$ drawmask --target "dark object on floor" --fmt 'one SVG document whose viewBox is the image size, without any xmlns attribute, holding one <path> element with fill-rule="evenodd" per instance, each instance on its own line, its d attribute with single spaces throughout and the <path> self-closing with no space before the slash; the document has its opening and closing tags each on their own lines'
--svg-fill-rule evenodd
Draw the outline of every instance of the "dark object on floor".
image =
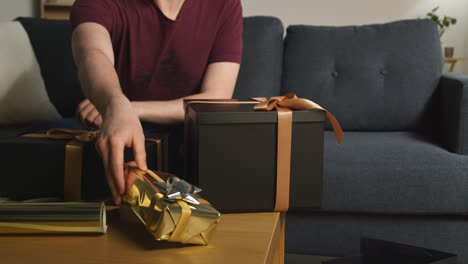
<svg viewBox="0 0 468 264">
<path fill-rule="evenodd" d="M 433 264 L 457 264 L 457 256 L 453 254 L 425 248 L 413 246 L 397 243 L 381 240 L 366 238 L 361 238 L 361 256 L 351 257 L 324 261 L 323 264 Z"/>
</svg>

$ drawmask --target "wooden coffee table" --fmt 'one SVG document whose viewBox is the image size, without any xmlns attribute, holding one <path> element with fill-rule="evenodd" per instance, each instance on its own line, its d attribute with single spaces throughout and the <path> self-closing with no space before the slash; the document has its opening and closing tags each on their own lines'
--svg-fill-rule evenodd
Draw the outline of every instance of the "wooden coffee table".
<svg viewBox="0 0 468 264">
<path fill-rule="evenodd" d="M 228 214 L 224 215 L 209 245 L 205 246 L 194 246 L 155 241 L 140 222 L 128 210 L 113 210 L 108 213 L 109 228 L 107 234 L 99 236 L 5 236 L 0 236 L 0 263 L 62 263 L 66 264 L 109 263 L 117 264 L 142 263 L 154 264 L 167 263 L 193 264 L 202 263 L 219 263 L 223 264 L 234 263 L 246 264 L 251 263 L 284 263 L 284 214 L 274 213 Z"/>
</svg>

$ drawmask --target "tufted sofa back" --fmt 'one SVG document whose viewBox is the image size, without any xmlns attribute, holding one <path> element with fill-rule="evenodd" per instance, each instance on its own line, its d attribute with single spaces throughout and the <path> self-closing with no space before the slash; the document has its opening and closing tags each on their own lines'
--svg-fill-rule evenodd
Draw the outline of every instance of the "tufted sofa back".
<svg viewBox="0 0 468 264">
<path fill-rule="evenodd" d="M 284 57 L 282 85 L 282 93 L 295 92 L 298 96 L 311 99 L 334 113 L 345 130 L 366 130 L 381 131 L 412 130 L 418 128 L 422 121 L 424 113 L 429 106 L 430 100 L 438 85 L 443 66 L 440 42 L 436 24 L 429 20 L 408 20 L 376 25 L 336 27 L 312 26 L 289 26 L 284 46 Z"/>
<path fill-rule="evenodd" d="M 338 27 L 308 26 L 289 26 L 286 38 L 283 43 L 283 26 L 279 19 L 271 17 L 249 17 L 244 19 L 244 46 L 243 59 L 234 95 L 235 98 L 244 99 L 254 96 L 270 96 L 292 92 L 317 102 L 335 114 L 345 130 L 410 130 L 418 127 L 439 81 L 443 65 L 439 38 L 436 25 L 431 20 L 409 20 L 377 25 Z M 76 105 L 83 99 L 79 86 L 71 53 L 71 34 L 68 22 L 27 18 L 18 18 L 28 35 L 37 58 L 49 97 L 61 115 L 65 117 L 73 116 Z"/>
<path fill-rule="evenodd" d="M 244 100 L 251 97 L 268 96 L 276 96 L 280 93 L 283 52 L 283 46 L 284 28 L 281 21 L 277 18 L 271 17 L 258 16 L 256 17 L 248 17 L 244 18 L 243 39 L 243 48 L 242 61 L 233 98 Z"/>
</svg>

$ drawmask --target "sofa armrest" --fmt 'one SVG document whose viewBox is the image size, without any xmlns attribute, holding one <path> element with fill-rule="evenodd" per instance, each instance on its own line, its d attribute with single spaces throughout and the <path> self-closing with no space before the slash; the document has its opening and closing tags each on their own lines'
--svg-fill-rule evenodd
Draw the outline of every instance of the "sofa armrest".
<svg viewBox="0 0 468 264">
<path fill-rule="evenodd" d="M 441 108 L 441 134 L 444 145 L 446 146 L 448 150 L 459 154 L 468 155 L 468 76 L 455 73 L 444 73 L 441 78 L 440 82 Z"/>
</svg>

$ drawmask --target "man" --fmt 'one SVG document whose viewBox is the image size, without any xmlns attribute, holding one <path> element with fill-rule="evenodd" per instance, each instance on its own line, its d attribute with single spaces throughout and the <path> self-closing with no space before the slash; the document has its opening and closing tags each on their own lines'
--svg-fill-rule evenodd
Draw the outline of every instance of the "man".
<svg viewBox="0 0 468 264">
<path fill-rule="evenodd" d="M 72 8 L 71 21 L 73 32 L 73 53 L 83 91 L 88 99 L 82 102 L 78 108 L 78 118 L 87 126 L 100 126 L 101 133 L 96 146 L 102 158 L 106 172 L 106 177 L 115 203 L 120 204 L 122 195 L 129 189 L 132 183 L 124 181 L 123 151 L 125 147 L 133 147 L 136 165 L 142 169 L 146 169 L 146 155 L 144 145 L 144 137 L 140 121 L 162 124 L 172 124 L 182 122 L 184 117 L 183 98 L 219 99 L 232 97 L 241 59 L 242 45 L 242 11 L 240 0 L 77 0 Z"/>
</svg>

